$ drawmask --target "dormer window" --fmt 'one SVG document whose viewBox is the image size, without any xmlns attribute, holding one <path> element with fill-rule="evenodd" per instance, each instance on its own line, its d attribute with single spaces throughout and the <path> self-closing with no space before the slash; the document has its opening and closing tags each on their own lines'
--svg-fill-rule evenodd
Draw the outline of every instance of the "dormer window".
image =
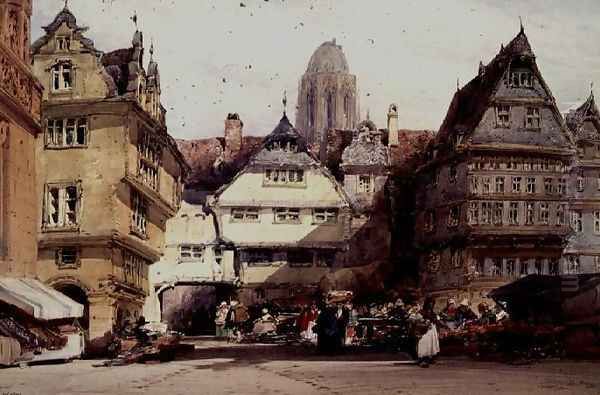
<svg viewBox="0 0 600 395">
<path fill-rule="evenodd" d="M 510 83 L 512 87 L 531 88 L 533 87 L 533 74 L 529 71 L 512 71 L 510 74 Z"/>
<path fill-rule="evenodd" d="M 57 51 L 66 52 L 70 51 L 70 49 L 71 41 L 69 37 L 61 36 L 60 36 L 56 38 L 56 47 Z"/>
<path fill-rule="evenodd" d="M 305 186 L 305 177 L 304 170 L 300 169 L 265 169 L 263 184 L 266 185 L 296 186 Z"/>
<path fill-rule="evenodd" d="M 506 105 L 499 105 L 497 106 L 496 107 L 496 119 L 497 127 L 502 128 L 506 128 L 510 127 L 510 106 Z"/>
<path fill-rule="evenodd" d="M 53 66 L 51 70 L 52 80 L 52 91 L 64 91 L 72 89 L 72 64 L 69 62 L 62 62 Z"/>
<path fill-rule="evenodd" d="M 527 107 L 527 112 L 526 116 L 525 125 L 527 129 L 540 129 L 541 127 L 541 122 L 540 109 L 535 107 Z"/>
</svg>

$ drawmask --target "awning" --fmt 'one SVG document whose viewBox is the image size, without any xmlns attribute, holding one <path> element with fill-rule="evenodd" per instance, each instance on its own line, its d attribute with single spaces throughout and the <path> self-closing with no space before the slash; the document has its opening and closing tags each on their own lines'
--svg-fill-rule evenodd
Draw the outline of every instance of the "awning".
<svg viewBox="0 0 600 395">
<path fill-rule="evenodd" d="M 13 278 L 0 277 L 0 301 L 13 305 L 29 314 L 37 319 L 46 320 L 81 317 L 83 316 L 84 307 L 70 298 L 35 279 Z"/>
</svg>

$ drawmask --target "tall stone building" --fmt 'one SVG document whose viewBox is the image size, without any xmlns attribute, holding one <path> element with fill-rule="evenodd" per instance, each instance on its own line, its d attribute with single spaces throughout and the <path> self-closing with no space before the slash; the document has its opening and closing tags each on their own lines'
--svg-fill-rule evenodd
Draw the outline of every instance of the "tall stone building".
<svg viewBox="0 0 600 395">
<path fill-rule="evenodd" d="M 335 39 L 323 43 L 318 47 L 311 57 L 306 70 L 300 81 L 297 105 L 296 126 L 311 147 L 318 147 L 322 144 L 327 129 L 341 129 L 350 130 L 356 127 L 358 113 L 357 94 L 357 83 L 356 76 L 349 73 L 348 63 L 341 46 L 337 45 Z"/>
<path fill-rule="evenodd" d="M 475 299 L 485 296 L 486 290 L 530 273 L 557 274 L 568 270 L 568 263 L 561 257 L 569 231 L 569 171 L 575 150 L 573 139 L 537 66 L 536 58 L 522 28 L 517 36 L 486 65 L 480 64 L 478 75 L 455 94 L 445 119 L 431 147 L 429 162 L 419 169 L 420 182 L 416 196 L 417 208 L 416 239 L 421 255 L 421 279 L 426 291 L 435 295 L 466 296 Z"/>
<path fill-rule="evenodd" d="M 131 47 L 104 53 L 95 48 L 93 41 L 84 36 L 86 29 L 78 25 L 75 17 L 66 6 L 44 30 L 46 34 L 32 45 L 34 72 L 44 85 L 43 108 L 45 132 L 37 141 L 37 187 L 31 189 L 38 192 L 39 216 L 39 255 L 37 271 L 39 278 L 86 306 L 84 326 L 89 327 L 90 340 L 100 337 L 127 318 L 132 319 L 140 314 L 148 289 L 148 266 L 159 259 L 163 249 L 166 221 L 175 215 L 180 205 L 182 178 L 186 174 L 187 167 L 173 139 L 169 136 L 165 122 L 165 111 L 160 102 L 160 75 L 150 47 L 150 62 L 145 70 L 143 34 L 135 31 Z"/>
<path fill-rule="evenodd" d="M 587 100 L 580 107 L 566 115 L 566 121 L 575 138 L 577 149 L 577 154 L 571 175 L 569 186 L 573 192 L 571 207 L 573 234 L 569 239 L 569 243 L 565 251 L 566 269 L 567 273 L 579 273 L 600 272 L 600 203 L 598 199 L 600 195 L 600 113 L 595 102 L 593 91 Z"/>
<path fill-rule="evenodd" d="M 32 11 L 32 4 L 30 0 L 0 0 L 0 275 L 35 277 L 37 254 L 37 226 L 38 211 L 35 190 L 35 138 L 41 130 L 40 123 L 42 87 L 31 71 L 29 50 L 30 32 L 30 19 Z"/>
</svg>

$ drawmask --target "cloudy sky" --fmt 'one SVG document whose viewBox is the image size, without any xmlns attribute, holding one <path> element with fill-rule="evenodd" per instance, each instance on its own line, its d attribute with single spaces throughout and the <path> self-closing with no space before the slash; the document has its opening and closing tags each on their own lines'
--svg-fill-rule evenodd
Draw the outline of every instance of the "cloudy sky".
<svg viewBox="0 0 600 395">
<path fill-rule="evenodd" d="M 222 135 L 224 117 L 230 112 L 239 112 L 244 122 L 246 133 L 260 135 L 269 133 L 280 118 L 282 92 L 287 89 L 290 109 L 295 107 L 298 83 L 312 53 L 321 43 L 334 37 L 342 45 L 350 66 L 350 71 L 358 77 L 362 118 L 368 108 L 378 127 L 385 127 L 385 116 L 389 103 L 399 103 L 401 128 L 438 129 L 459 79 L 461 86 L 473 77 L 481 59 L 486 63 L 498 52 L 501 43 L 508 43 L 518 32 L 520 15 L 537 57 L 538 64 L 563 111 L 589 95 L 590 82 L 595 81 L 600 85 L 600 26 L 597 22 L 600 11 L 600 0 L 505 0 L 500 2 L 492 0 L 124 0 L 69 0 L 69 7 L 77 17 L 79 24 L 89 26 L 87 36 L 95 41 L 98 49 L 108 51 L 130 45 L 134 27 L 129 18 L 136 11 L 148 48 L 152 37 L 156 48 L 155 56 L 160 66 L 163 92 L 162 100 L 167 109 L 170 132 L 177 138 L 193 138 Z M 34 0 L 33 39 L 42 34 L 41 26 L 48 24 L 63 6 L 64 0 Z"/>
</svg>

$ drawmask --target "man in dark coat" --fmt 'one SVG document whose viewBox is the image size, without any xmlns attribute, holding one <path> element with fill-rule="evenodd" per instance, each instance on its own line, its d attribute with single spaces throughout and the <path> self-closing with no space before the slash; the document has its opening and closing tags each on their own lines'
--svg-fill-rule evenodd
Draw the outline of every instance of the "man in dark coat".
<svg viewBox="0 0 600 395">
<path fill-rule="evenodd" d="M 339 339 L 339 324 L 336 316 L 337 310 L 332 306 L 326 306 L 322 310 L 317 319 L 316 328 L 318 337 L 317 342 L 318 350 L 323 353 L 334 353 L 338 347 Z"/>
</svg>

